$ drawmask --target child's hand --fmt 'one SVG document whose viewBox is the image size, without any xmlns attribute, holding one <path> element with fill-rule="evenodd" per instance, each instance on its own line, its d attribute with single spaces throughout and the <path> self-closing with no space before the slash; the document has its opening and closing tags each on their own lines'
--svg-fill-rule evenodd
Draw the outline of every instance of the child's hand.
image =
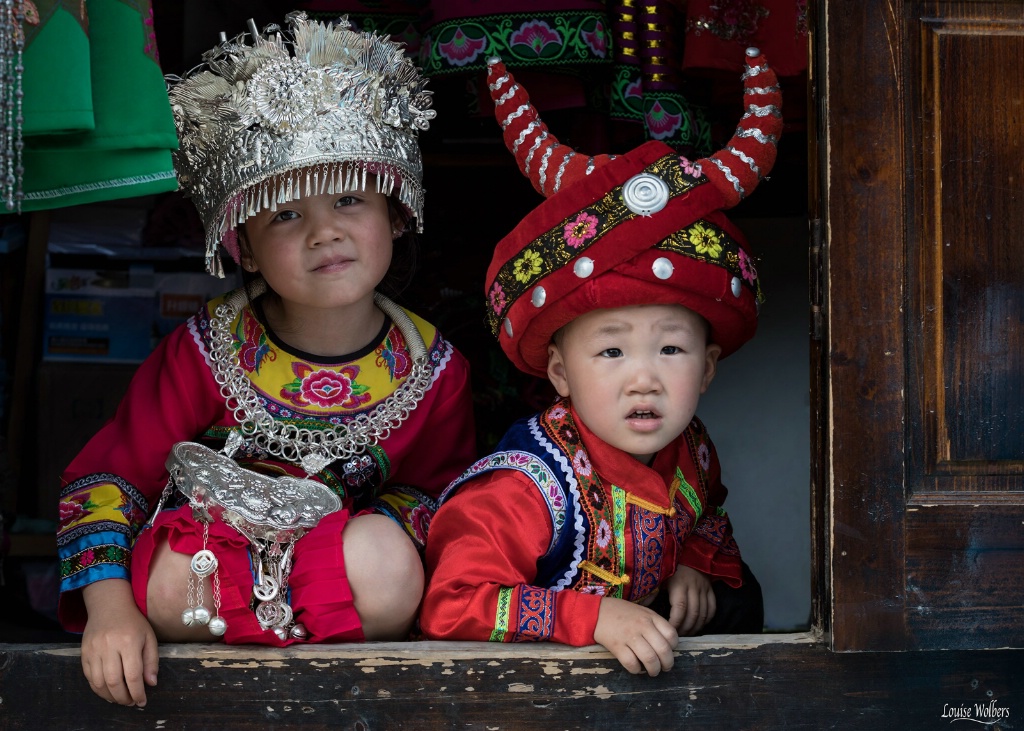
<svg viewBox="0 0 1024 731">
<path fill-rule="evenodd" d="M 145 685 L 155 686 L 157 681 L 158 655 L 156 636 L 149 622 L 137 607 L 131 593 L 131 586 L 126 580 L 110 579 L 86 586 L 84 596 L 88 611 L 88 618 L 82 637 L 81 659 L 84 673 L 93 691 L 106 700 L 124 705 L 144 707 L 146 703 Z"/>
<path fill-rule="evenodd" d="M 678 637 L 674 627 L 655 612 L 645 607 L 617 598 L 605 598 L 601 600 L 597 625 L 594 632 L 594 639 L 612 653 L 629 672 L 639 675 L 645 668 L 649 676 L 656 676 L 663 670 L 668 671 L 674 664 L 673 650 L 678 645 Z"/>
<path fill-rule="evenodd" d="M 678 635 L 687 636 L 697 634 L 714 616 L 717 608 L 715 596 L 709 579 L 703 573 L 683 565 L 678 565 L 676 571 L 668 582 L 670 609 L 669 623 L 678 630 Z"/>
</svg>

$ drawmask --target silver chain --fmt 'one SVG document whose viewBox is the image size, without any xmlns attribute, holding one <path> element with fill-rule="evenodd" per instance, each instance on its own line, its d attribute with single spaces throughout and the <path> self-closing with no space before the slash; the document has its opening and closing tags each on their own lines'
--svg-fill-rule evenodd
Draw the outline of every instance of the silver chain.
<svg viewBox="0 0 1024 731">
<path fill-rule="evenodd" d="M 0 135 L 0 189 L 7 211 L 20 213 L 23 194 L 23 145 L 23 76 L 24 72 L 23 57 L 25 39 L 24 28 L 25 10 L 23 0 L 1 0 L 0 5 L 0 121 L 3 125 Z"/>
<path fill-rule="evenodd" d="M 404 422 L 430 386 L 433 374 L 426 345 L 419 331 L 403 309 L 379 293 L 374 294 L 375 303 L 396 325 L 404 338 L 413 362 L 410 374 L 394 393 L 370 411 L 358 415 L 340 425 L 324 430 L 303 428 L 277 420 L 263 407 L 255 390 L 242 368 L 235 348 L 230 328 L 245 302 L 256 298 L 266 290 L 266 281 L 259 279 L 245 288 L 236 289 L 216 308 L 210 321 L 211 369 L 227 406 L 240 425 L 243 438 L 265 453 L 302 466 L 311 475 L 334 461 L 347 459 L 362 452 L 371 444 L 384 439 Z"/>
</svg>

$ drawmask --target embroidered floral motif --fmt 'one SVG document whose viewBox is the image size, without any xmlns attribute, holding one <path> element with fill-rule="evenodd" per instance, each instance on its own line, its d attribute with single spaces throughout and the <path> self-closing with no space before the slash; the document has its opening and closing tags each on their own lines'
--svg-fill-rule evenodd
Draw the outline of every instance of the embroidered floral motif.
<svg viewBox="0 0 1024 731">
<path fill-rule="evenodd" d="M 575 249 L 596 235 L 598 220 L 595 216 L 582 210 L 574 220 L 565 225 L 564 230 L 565 242 L 571 247 Z"/>
<path fill-rule="evenodd" d="M 371 397 L 366 386 L 356 382 L 356 378 L 360 370 L 358 366 L 346 366 L 337 370 L 323 368 L 315 370 L 305 362 L 292 363 L 292 369 L 296 376 L 295 380 L 283 387 L 281 391 L 281 397 L 299 406 L 313 406 L 322 408 L 341 407 L 351 409 L 368 402 Z"/>
<path fill-rule="evenodd" d="M 608 43 L 609 39 L 606 27 L 599 19 L 592 29 L 582 29 L 580 34 L 589 49 L 597 56 L 601 58 L 606 58 L 608 51 Z"/>
<path fill-rule="evenodd" d="M 60 501 L 59 506 L 59 521 L 61 525 L 66 526 L 83 518 L 88 515 L 97 508 L 97 505 L 89 500 L 88 496 L 76 495 L 70 499 Z"/>
<path fill-rule="evenodd" d="M 573 467 L 575 472 L 585 477 L 589 477 L 591 474 L 591 463 L 586 451 L 584 449 L 580 449 L 574 457 L 573 460 Z"/>
<path fill-rule="evenodd" d="M 374 350 L 377 356 L 376 363 L 378 367 L 385 366 L 390 375 L 391 382 L 405 377 L 411 372 L 412 364 L 404 339 L 397 327 L 392 327 L 386 337 L 383 343 Z"/>
<path fill-rule="evenodd" d="M 701 176 L 702 172 L 700 164 L 691 161 L 683 155 L 679 159 L 681 167 L 686 174 L 691 176 L 696 179 Z"/>
<path fill-rule="evenodd" d="M 505 307 L 506 299 L 504 291 L 500 283 L 495 282 L 488 296 L 491 308 L 495 312 L 499 312 Z"/>
<path fill-rule="evenodd" d="M 528 282 L 542 271 L 543 261 L 542 257 L 531 249 L 527 247 L 513 265 L 513 270 L 515 274 L 515 278 L 520 282 Z"/>
<path fill-rule="evenodd" d="M 745 280 L 752 283 L 757 279 L 757 273 L 752 260 L 745 250 L 740 249 L 738 253 L 739 266 L 742 275 Z"/>
<path fill-rule="evenodd" d="M 581 496 L 585 496 L 580 505 L 583 521 L 589 528 L 583 530 L 587 542 L 583 557 L 609 574 L 621 576 L 625 556 L 622 536 L 624 507 L 608 496 L 608 490 L 618 490 L 604 484 L 599 474 L 591 468 L 588 473 L 575 472 Z M 571 414 L 564 406 L 564 402 L 558 402 L 539 416 L 539 422 L 545 433 L 569 459 L 571 464 L 575 465 L 580 454 L 585 452 Z M 572 589 L 580 591 L 589 586 L 607 586 L 607 582 L 589 572 L 581 572 Z M 606 589 L 608 596 L 622 597 L 623 592 L 622 584 Z M 591 466 L 588 457 L 586 465 Z M 557 412 L 559 418 L 553 418 Z"/>
<path fill-rule="evenodd" d="M 520 256 L 505 263 L 494 280 L 501 288 L 504 298 L 493 297 L 487 317 L 493 333 L 496 337 L 504 313 L 541 278 L 560 268 L 595 244 L 618 225 L 637 216 L 625 206 L 621 195 L 622 187 L 617 186 L 591 205 L 569 216 L 538 237 Z M 668 184 L 671 198 L 680 195 L 705 182 L 706 178 L 695 179 L 682 171 L 677 155 L 667 155 L 647 167 L 646 171 L 659 177 Z M 594 222 L 594 230 L 591 236 L 589 224 L 583 231 L 588 236 L 581 241 L 568 241 L 567 228 L 571 233 L 577 222 Z M 692 245 L 685 243 L 689 250 L 693 249 Z"/>
<path fill-rule="evenodd" d="M 486 37 L 481 35 L 467 35 L 462 26 L 457 26 L 453 30 L 449 29 L 438 38 L 437 49 L 438 53 L 449 63 L 457 67 L 462 67 L 472 63 L 477 59 L 486 47 L 487 43 Z"/>
<path fill-rule="evenodd" d="M 271 348 L 264 329 L 250 310 L 246 309 L 243 313 L 235 333 L 235 346 L 241 366 L 245 372 L 259 374 L 260 367 L 265 362 L 272 362 L 276 360 L 277 354 L 275 350 Z"/>
<path fill-rule="evenodd" d="M 509 38 L 510 47 L 519 50 L 520 54 L 528 57 L 532 55 L 538 58 L 559 55 L 562 39 L 558 32 L 554 31 L 544 20 L 531 20 L 521 25 Z M 549 51 L 547 50 L 549 46 L 555 46 Z"/>
<path fill-rule="evenodd" d="M 598 526 L 597 530 L 596 539 L 597 544 L 602 548 L 607 548 L 612 538 L 612 533 L 611 528 L 607 521 L 602 520 Z"/>
<path fill-rule="evenodd" d="M 731 237 L 726 231 L 710 221 L 700 220 L 688 227 L 675 232 L 654 247 L 659 250 L 669 251 L 722 267 L 735 276 L 740 277 L 746 287 L 751 290 L 759 303 L 763 299 L 757 274 L 749 257 L 743 250 L 739 242 Z M 742 264 L 744 255 L 747 259 L 746 265 Z M 748 267 L 745 272 L 744 266 Z"/>
<path fill-rule="evenodd" d="M 710 451 L 706 442 L 701 442 L 698 448 L 698 460 L 701 467 L 706 473 L 710 468 Z"/>
<path fill-rule="evenodd" d="M 661 100 L 655 99 L 645 113 L 646 126 L 654 140 L 662 140 L 672 137 L 683 125 L 683 115 L 679 113 L 674 113 L 666 109 Z"/>
<path fill-rule="evenodd" d="M 424 34 L 419 51 L 419 62 L 427 75 L 472 70 L 486 70 L 486 57 L 493 55 L 503 57 L 507 62 L 526 67 L 545 67 L 553 65 L 570 64 L 575 66 L 611 63 L 611 39 L 604 12 L 571 11 L 540 11 L 527 13 L 507 13 L 475 16 L 470 19 L 458 17 L 436 23 Z"/>
<path fill-rule="evenodd" d="M 719 258 L 723 249 L 721 237 L 718 232 L 698 221 L 690 226 L 685 233 L 686 238 L 693 244 L 695 249 L 698 253 L 707 255 L 713 258 Z"/>
</svg>

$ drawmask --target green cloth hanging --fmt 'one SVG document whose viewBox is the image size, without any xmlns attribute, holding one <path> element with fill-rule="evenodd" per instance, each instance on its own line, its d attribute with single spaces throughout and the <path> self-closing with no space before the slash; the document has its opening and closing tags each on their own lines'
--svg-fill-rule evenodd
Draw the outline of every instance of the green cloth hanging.
<svg viewBox="0 0 1024 731">
<path fill-rule="evenodd" d="M 150 0 L 36 0 L 36 26 L 26 19 L 26 46 L 24 54 L 24 172 L 22 211 L 33 211 L 171 191 L 177 188 L 170 152 L 177 147 L 177 138 L 156 47 Z"/>
</svg>

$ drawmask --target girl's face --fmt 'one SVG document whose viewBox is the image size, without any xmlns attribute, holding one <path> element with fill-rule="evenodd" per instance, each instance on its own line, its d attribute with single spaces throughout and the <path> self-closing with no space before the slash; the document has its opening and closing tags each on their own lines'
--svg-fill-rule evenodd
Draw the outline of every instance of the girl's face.
<svg viewBox="0 0 1024 731">
<path fill-rule="evenodd" d="M 365 301 L 384 277 L 391 262 L 394 230 L 401 225 L 392 219 L 386 196 L 375 191 L 374 181 L 368 175 L 367 190 L 315 195 L 278 205 L 277 211 L 263 210 L 246 220 L 245 237 L 248 246 L 242 249 L 241 263 L 248 271 L 260 273 L 285 305 L 321 308 L 337 308 Z"/>
<path fill-rule="evenodd" d="M 591 311 L 569 323 L 549 349 L 548 376 L 560 395 L 569 396 L 581 420 L 600 439 L 647 464 L 654 454 L 677 438 L 689 424 L 696 411 L 699 399 L 715 375 L 720 346 L 707 343 L 706 325 L 699 315 L 679 305 L 645 305 Z"/>
</svg>

